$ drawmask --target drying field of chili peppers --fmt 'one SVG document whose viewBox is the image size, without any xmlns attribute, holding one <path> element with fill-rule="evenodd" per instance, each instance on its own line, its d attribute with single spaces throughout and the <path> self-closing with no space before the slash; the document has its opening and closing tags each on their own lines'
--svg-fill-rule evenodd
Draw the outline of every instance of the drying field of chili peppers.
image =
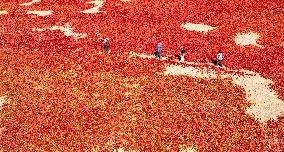
<svg viewBox="0 0 284 152">
<path fill-rule="evenodd" d="M 260 73 L 263 77 L 273 81 L 271 88 L 276 91 L 280 99 L 284 100 L 284 51 L 281 45 L 283 41 L 284 13 L 280 11 L 275 11 L 275 8 L 283 8 L 281 1 L 227 0 L 144 0 L 133 0 L 126 2 L 115 0 L 107 0 L 101 8 L 104 13 L 85 14 L 79 12 L 94 5 L 84 3 L 88 1 L 44 1 L 28 6 L 18 6 L 28 1 L 20 1 L 7 1 L 0 4 L 0 9 L 7 10 L 7 14 L 0 15 L 1 28 L 0 35 L 0 98 L 6 102 L 0 105 L 0 151 L 113 151 L 119 149 L 141 151 L 181 151 L 181 145 L 195 148 L 196 151 L 280 151 L 284 149 L 284 120 L 283 115 L 277 119 L 262 123 L 246 113 L 245 108 L 253 105 L 246 98 L 245 90 L 226 79 L 205 79 L 182 76 L 161 75 L 166 65 L 175 63 L 153 59 L 129 58 L 129 51 L 148 54 L 153 52 L 158 41 L 163 41 L 165 50 L 163 55 L 168 56 L 178 54 L 180 45 L 184 43 L 189 53 L 186 60 L 198 63 L 211 62 L 209 58 L 214 58 L 219 48 L 225 52 L 224 65 L 232 69 L 245 69 Z M 261 38 L 258 42 L 263 48 L 251 46 L 237 46 L 232 38 L 236 33 L 254 31 L 260 34 Z M 32 28 L 44 28 L 50 26 L 63 26 L 70 23 L 74 32 L 86 33 L 87 37 L 76 40 L 71 36 L 65 36 L 60 30 L 35 32 Z M 181 24 L 186 22 L 203 23 L 218 28 L 205 34 L 182 29 Z M 103 36 L 107 36 L 110 40 L 111 54 L 102 53 L 102 48 L 97 31 Z M 47 16 L 26 15 L 26 10 L 53 10 L 54 14 Z"/>
</svg>

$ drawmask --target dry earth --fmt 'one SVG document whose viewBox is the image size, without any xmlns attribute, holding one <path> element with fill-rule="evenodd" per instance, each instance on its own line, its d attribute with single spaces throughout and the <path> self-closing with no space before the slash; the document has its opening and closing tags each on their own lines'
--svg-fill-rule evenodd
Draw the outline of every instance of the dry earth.
<svg viewBox="0 0 284 152">
<path fill-rule="evenodd" d="M 252 107 L 247 107 L 246 112 L 252 116 L 256 119 L 262 122 L 266 122 L 271 119 L 277 120 L 278 117 L 283 116 L 284 112 L 284 102 L 277 96 L 276 92 L 269 87 L 273 82 L 264 78 L 259 74 L 252 71 L 242 69 L 238 70 L 234 70 L 227 68 L 220 74 L 215 70 L 209 67 L 203 67 L 187 66 L 189 65 L 183 66 L 170 65 L 165 68 L 164 75 L 186 75 L 191 77 L 207 79 L 215 79 L 220 78 L 224 79 L 228 78 L 232 79 L 233 83 L 242 87 L 245 91 L 247 100 L 254 104 Z M 139 54 L 131 52 L 129 57 L 139 57 L 149 59 L 156 57 L 152 55 Z M 192 62 L 186 62 L 186 64 L 200 65 L 200 64 Z M 244 74 L 242 75 L 237 75 L 238 71 Z M 205 65 L 213 65 L 209 63 L 207 64 L 202 64 Z"/>
</svg>

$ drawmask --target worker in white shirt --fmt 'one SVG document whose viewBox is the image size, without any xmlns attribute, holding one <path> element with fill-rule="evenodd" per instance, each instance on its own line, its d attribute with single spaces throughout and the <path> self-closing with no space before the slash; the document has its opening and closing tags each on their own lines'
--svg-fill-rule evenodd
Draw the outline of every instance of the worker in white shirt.
<svg viewBox="0 0 284 152">
<path fill-rule="evenodd" d="M 185 48 L 184 46 L 181 46 L 181 53 L 180 60 L 178 61 L 183 62 L 184 62 L 184 57 L 186 53 Z"/>
<path fill-rule="evenodd" d="M 217 56 L 217 65 L 221 66 L 222 68 L 222 61 L 224 56 L 222 50 L 219 50 Z"/>
</svg>

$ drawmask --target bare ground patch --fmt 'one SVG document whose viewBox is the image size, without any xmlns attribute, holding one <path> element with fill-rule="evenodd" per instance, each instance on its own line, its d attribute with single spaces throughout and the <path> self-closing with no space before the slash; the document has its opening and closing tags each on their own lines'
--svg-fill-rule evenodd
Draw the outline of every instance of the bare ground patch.
<svg viewBox="0 0 284 152">
<path fill-rule="evenodd" d="M 187 30 L 191 31 L 195 31 L 199 32 L 206 33 L 212 30 L 216 29 L 216 27 L 213 27 L 208 25 L 202 24 L 186 23 L 184 24 L 182 24 L 181 27 Z"/>
<path fill-rule="evenodd" d="M 48 16 L 54 13 L 52 12 L 54 11 L 49 10 L 45 11 L 37 10 L 33 10 L 35 11 L 27 11 L 26 15 L 27 14 L 31 14 L 39 16 Z"/>
<path fill-rule="evenodd" d="M 260 35 L 256 33 L 252 32 L 248 32 L 250 33 L 238 33 L 235 37 L 235 42 L 237 45 L 244 46 L 251 45 L 256 46 L 262 48 L 264 47 L 262 46 L 257 43 L 257 39 L 261 38 L 260 37 Z"/>
<path fill-rule="evenodd" d="M 258 74 L 251 71 L 244 75 L 243 76 L 235 74 L 228 73 L 216 74 L 215 70 L 209 69 L 204 69 L 193 67 L 188 67 L 176 66 L 170 65 L 172 66 L 166 67 L 165 75 L 187 75 L 191 77 L 194 77 L 206 79 L 213 79 L 218 77 L 223 78 L 232 78 L 233 83 L 244 88 L 246 95 L 247 100 L 253 103 L 254 105 L 246 109 L 247 113 L 257 119 L 261 122 L 265 122 L 271 119 L 276 119 L 280 116 L 284 114 L 284 102 L 280 99 L 278 97 L 275 91 L 269 88 L 269 84 L 272 84 L 273 82 L 262 77 Z"/>
</svg>

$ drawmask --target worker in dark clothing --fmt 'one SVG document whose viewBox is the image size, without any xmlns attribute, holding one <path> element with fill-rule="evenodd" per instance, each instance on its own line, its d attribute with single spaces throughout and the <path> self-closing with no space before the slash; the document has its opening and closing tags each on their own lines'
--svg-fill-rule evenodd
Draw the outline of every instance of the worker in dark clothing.
<svg viewBox="0 0 284 152">
<path fill-rule="evenodd" d="M 110 51 L 109 43 L 109 39 L 107 38 L 106 37 L 103 41 L 103 46 L 106 53 L 109 53 Z"/>
<path fill-rule="evenodd" d="M 158 43 L 156 50 L 156 56 L 160 59 L 161 59 L 161 55 L 163 51 L 162 48 L 162 43 Z"/>
</svg>

